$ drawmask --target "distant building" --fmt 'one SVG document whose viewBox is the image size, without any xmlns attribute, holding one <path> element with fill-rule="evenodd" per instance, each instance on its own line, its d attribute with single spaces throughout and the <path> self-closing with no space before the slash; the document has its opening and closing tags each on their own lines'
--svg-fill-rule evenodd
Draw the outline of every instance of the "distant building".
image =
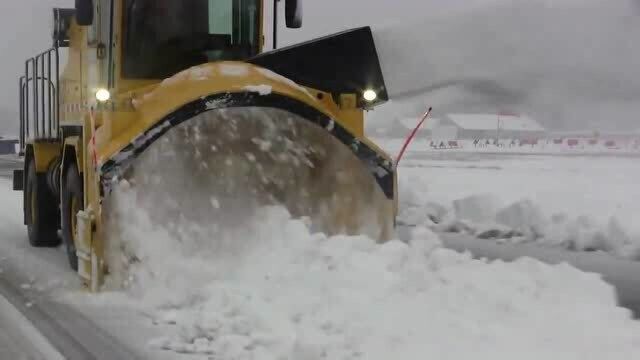
<svg viewBox="0 0 640 360">
<path fill-rule="evenodd" d="M 469 139 L 491 139 L 495 138 L 518 139 L 530 139 L 544 137 L 546 133 L 545 129 L 536 121 L 528 116 L 512 114 L 448 114 L 440 119 L 436 122 L 432 122 L 428 129 L 430 138 L 438 140 Z"/>
<path fill-rule="evenodd" d="M 406 138 L 415 128 L 417 126 L 420 119 L 416 118 L 393 119 L 390 123 L 383 128 L 379 128 L 374 131 L 374 135 L 390 138 Z M 429 130 L 433 128 L 434 124 L 439 124 L 439 119 L 429 118 L 425 123 L 418 133 L 416 137 L 425 137 Z"/>
</svg>

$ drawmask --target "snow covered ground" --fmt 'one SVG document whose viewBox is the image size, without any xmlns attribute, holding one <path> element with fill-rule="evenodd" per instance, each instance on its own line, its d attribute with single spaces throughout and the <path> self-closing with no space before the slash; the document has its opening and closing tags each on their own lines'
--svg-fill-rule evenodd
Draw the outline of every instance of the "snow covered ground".
<svg viewBox="0 0 640 360">
<path fill-rule="evenodd" d="M 640 174 L 640 164 L 637 158 L 631 157 L 523 154 L 468 152 L 443 150 L 439 151 L 417 151 L 413 148 L 400 167 L 401 222 L 424 225 L 439 231 L 466 232 L 480 237 L 514 242 L 529 241 L 576 250 L 602 250 L 623 258 L 640 259 L 640 225 L 636 220 L 640 215 L 640 189 L 637 185 L 637 179 Z M 396 149 L 396 140 L 381 141 L 392 154 Z"/>
<path fill-rule="evenodd" d="M 117 270 L 110 283 L 111 290 L 98 295 L 82 294 L 74 281 L 58 281 L 55 290 L 57 297 L 78 309 L 147 358 L 224 359 L 423 359 L 426 355 L 452 359 L 635 359 L 640 351 L 640 323 L 632 320 L 628 311 L 617 306 L 613 288 L 602 281 L 598 275 L 583 273 L 567 265 L 551 266 L 526 258 L 512 263 L 482 261 L 442 248 L 436 234 L 424 228 L 416 228 L 409 243 L 394 241 L 381 245 L 365 237 L 328 236 L 310 233 L 304 222 L 293 220 L 280 208 L 265 208 L 256 214 L 256 219 L 245 228 L 211 238 L 211 225 L 177 224 L 184 231 L 175 233 L 175 227 L 150 222 L 148 216 L 137 207 L 135 189 L 119 188 L 117 211 L 129 219 L 120 229 L 127 244 L 121 254 L 136 260 Z M 19 196 L 9 190 L 9 182 L 0 179 L 0 197 L 5 205 L 0 212 L 1 250 L 6 261 L 29 264 L 40 258 L 42 249 L 28 249 L 20 219 Z M 32 287 L 51 292 L 52 277 L 61 276 L 62 252 L 54 251 L 61 261 L 43 262 L 29 272 Z"/>
<path fill-rule="evenodd" d="M 5 359 L 46 360 L 65 360 L 60 354 L 20 311 L 14 308 L 12 304 L 0 294 L 0 358 Z"/>
</svg>

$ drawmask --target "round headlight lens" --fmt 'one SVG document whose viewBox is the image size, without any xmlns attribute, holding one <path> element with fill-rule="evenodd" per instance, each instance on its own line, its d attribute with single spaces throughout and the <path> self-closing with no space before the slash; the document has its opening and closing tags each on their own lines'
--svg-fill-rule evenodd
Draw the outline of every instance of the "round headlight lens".
<svg viewBox="0 0 640 360">
<path fill-rule="evenodd" d="M 106 89 L 98 89 L 95 96 L 96 96 L 96 99 L 100 102 L 105 102 L 109 100 L 111 95 L 110 96 L 110 92 Z"/>
<path fill-rule="evenodd" d="M 374 90 L 368 89 L 363 94 L 364 99 L 367 101 L 371 102 L 377 99 L 377 94 Z"/>
</svg>

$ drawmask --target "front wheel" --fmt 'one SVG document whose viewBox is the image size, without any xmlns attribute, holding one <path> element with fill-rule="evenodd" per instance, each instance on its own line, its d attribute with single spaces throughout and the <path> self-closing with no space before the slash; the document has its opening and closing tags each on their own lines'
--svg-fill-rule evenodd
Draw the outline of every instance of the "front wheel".
<svg viewBox="0 0 640 360">
<path fill-rule="evenodd" d="M 29 244 L 35 247 L 54 247 L 60 245 L 60 240 L 57 233 L 58 227 L 58 201 L 48 188 L 45 175 L 36 173 L 35 159 L 28 161 L 26 183 L 24 196 L 25 214 L 25 218 L 28 232 Z"/>
<path fill-rule="evenodd" d="M 82 181 L 76 165 L 77 164 L 73 163 L 66 168 L 62 181 L 61 201 L 62 237 L 66 247 L 66 251 L 69 263 L 71 268 L 76 271 L 78 270 L 78 258 L 76 252 L 76 247 L 75 243 L 77 224 L 77 213 L 84 209 L 84 201 Z"/>
</svg>

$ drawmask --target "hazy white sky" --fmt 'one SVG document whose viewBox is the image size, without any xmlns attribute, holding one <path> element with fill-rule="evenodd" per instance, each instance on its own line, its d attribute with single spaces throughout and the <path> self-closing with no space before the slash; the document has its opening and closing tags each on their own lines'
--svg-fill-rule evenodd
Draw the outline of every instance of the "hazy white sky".
<svg viewBox="0 0 640 360">
<path fill-rule="evenodd" d="M 501 107 L 538 112 L 549 127 L 598 127 L 614 129 L 640 128 L 640 69 L 640 51 L 636 43 L 640 35 L 640 5 L 634 9 L 629 5 L 637 0 L 305 0 L 304 5 L 304 29 L 281 31 L 281 46 L 357 26 L 373 25 L 379 45 L 387 81 L 394 93 L 440 86 L 444 83 L 455 85 L 429 92 L 417 92 L 415 97 L 396 102 L 381 112 L 383 119 L 398 113 L 411 114 L 426 104 L 435 105 L 441 109 L 479 109 L 494 110 Z M 0 79 L 4 85 L 0 87 L 0 134 L 17 123 L 17 78 L 23 67 L 24 59 L 51 45 L 51 7 L 73 7 L 73 0 L 0 0 Z"/>
<path fill-rule="evenodd" d="M 419 26 L 412 22 L 376 29 L 377 41 L 388 86 L 395 95 L 412 90 L 431 90 L 414 92 L 417 96 L 385 108 L 382 115 L 378 112 L 375 119 L 383 121 L 392 116 L 415 116 L 431 104 L 439 111 L 525 112 L 531 114 L 551 129 L 582 129 L 615 131 L 640 130 L 640 8 L 638 0 L 503 0 L 454 14 L 443 14 L 432 17 Z"/>
</svg>

